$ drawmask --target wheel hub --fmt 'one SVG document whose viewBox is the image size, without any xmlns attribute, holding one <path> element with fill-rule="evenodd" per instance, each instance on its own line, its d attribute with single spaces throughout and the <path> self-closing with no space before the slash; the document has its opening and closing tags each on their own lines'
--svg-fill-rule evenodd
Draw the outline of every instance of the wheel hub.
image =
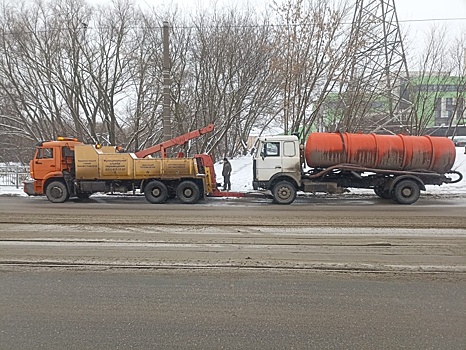
<svg viewBox="0 0 466 350">
<path fill-rule="evenodd" d="M 52 196 L 52 197 L 56 198 L 60 198 L 63 194 L 63 192 L 61 188 L 57 187 L 53 187 L 50 192 Z"/>
<path fill-rule="evenodd" d="M 403 188 L 402 192 L 401 192 L 404 197 L 408 197 L 411 196 L 412 192 L 410 188 Z"/>
<path fill-rule="evenodd" d="M 278 192 L 278 193 L 280 197 L 285 199 L 289 197 L 290 196 L 290 192 L 289 189 L 285 188 L 280 188 Z"/>
</svg>

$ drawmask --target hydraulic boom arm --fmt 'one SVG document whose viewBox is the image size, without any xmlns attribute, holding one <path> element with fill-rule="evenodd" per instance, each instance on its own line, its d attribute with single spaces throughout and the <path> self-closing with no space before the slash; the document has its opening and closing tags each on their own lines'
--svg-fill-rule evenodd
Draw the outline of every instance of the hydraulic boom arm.
<svg viewBox="0 0 466 350">
<path fill-rule="evenodd" d="M 213 131 L 214 127 L 214 124 L 210 124 L 203 128 L 196 130 L 192 131 L 182 135 L 161 143 L 135 153 L 136 157 L 140 158 L 144 158 L 151 154 L 161 152 L 161 157 L 166 159 L 166 149 L 178 145 L 182 145 L 190 140 Z"/>
</svg>

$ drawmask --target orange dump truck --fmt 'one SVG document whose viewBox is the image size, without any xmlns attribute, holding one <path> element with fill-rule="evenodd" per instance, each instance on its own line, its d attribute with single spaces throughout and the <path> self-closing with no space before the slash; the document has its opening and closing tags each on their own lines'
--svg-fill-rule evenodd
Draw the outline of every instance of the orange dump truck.
<svg viewBox="0 0 466 350">
<path fill-rule="evenodd" d="M 72 138 L 60 138 L 56 141 L 41 142 L 37 145 L 34 158 L 30 162 L 30 172 L 33 180 L 24 182 L 24 191 L 30 195 L 46 195 L 51 202 L 58 203 L 67 201 L 70 197 L 87 198 L 92 194 L 97 192 L 104 193 L 125 192 L 138 190 L 145 195 L 146 199 L 152 203 L 164 203 L 167 199 L 177 197 L 184 203 L 195 203 L 206 195 L 222 195 L 217 187 L 212 159 L 207 155 L 196 155 L 191 158 L 180 157 L 176 158 L 166 158 L 165 148 L 183 144 L 193 138 L 213 130 L 213 125 L 206 127 L 136 153 L 119 153 L 117 147 L 84 144 Z M 162 158 L 151 158 L 153 153 L 161 153 Z"/>
</svg>

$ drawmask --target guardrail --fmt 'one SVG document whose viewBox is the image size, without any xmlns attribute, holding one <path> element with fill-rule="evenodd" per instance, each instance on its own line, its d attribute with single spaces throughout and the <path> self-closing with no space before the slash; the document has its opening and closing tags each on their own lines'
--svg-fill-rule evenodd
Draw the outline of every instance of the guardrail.
<svg viewBox="0 0 466 350">
<path fill-rule="evenodd" d="M 11 165 L 0 165 L 0 186 L 14 186 L 18 188 L 22 187 L 22 182 L 29 178 L 29 166 Z"/>
</svg>

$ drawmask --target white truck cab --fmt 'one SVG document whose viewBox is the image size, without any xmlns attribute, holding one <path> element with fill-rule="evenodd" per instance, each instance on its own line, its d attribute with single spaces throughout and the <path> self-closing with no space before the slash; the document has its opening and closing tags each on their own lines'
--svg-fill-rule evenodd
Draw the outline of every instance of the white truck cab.
<svg viewBox="0 0 466 350">
<path fill-rule="evenodd" d="M 285 182 L 293 186 L 295 190 L 288 189 L 292 198 L 291 203 L 296 195 L 296 189 L 301 186 L 301 166 L 303 159 L 301 155 L 301 146 L 298 137 L 293 135 L 285 135 L 281 136 L 259 137 L 256 142 L 255 149 L 253 153 L 253 189 L 269 189 L 273 192 L 277 184 Z"/>
</svg>

